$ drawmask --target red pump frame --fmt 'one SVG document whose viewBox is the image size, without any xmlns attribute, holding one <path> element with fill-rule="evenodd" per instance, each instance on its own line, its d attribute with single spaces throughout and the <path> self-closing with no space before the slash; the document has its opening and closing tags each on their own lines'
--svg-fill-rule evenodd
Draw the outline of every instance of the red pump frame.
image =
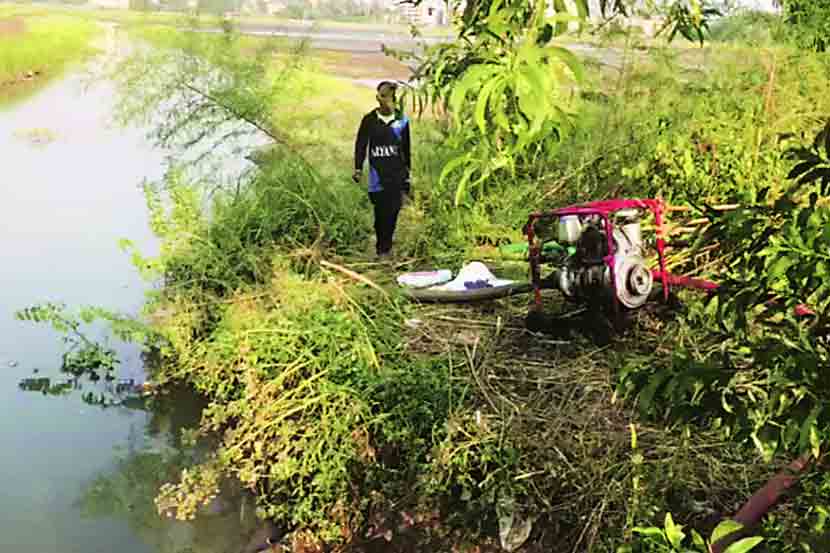
<svg viewBox="0 0 830 553">
<path fill-rule="evenodd" d="M 718 284 L 710 281 L 669 274 L 665 267 L 664 213 L 666 212 L 666 203 L 661 199 L 615 199 L 596 201 L 574 205 L 545 212 L 535 212 L 530 215 L 526 228 L 529 247 L 529 258 L 535 305 L 541 309 L 541 278 L 540 273 L 541 259 L 541 244 L 535 244 L 534 223 L 540 219 L 555 218 L 571 215 L 583 216 L 596 215 L 603 219 L 608 247 L 608 255 L 602 259 L 610 271 L 612 286 L 616 288 L 616 280 L 614 268 L 614 249 L 612 213 L 620 210 L 633 208 L 649 210 L 654 216 L 657 236 L 656 243 L 659 267 L 652 270 L 653 277 L 662 283 L 664 300 L 668 299 L 671 285 L 710 291 L 716 289 Z M 614 296 L 614 308 L 618 307 L 616 296 Z"/>
</svg>

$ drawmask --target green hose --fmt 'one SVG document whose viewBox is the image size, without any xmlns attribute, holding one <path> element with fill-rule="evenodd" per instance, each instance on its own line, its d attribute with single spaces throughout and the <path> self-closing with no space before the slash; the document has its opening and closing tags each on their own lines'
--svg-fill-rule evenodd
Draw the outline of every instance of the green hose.
<svg viewBox="0 0 830 553">
<path fill-rule="evenodd" d="M 553 241 L 543 243 L 542 250 L 542 255 L 550 255 L 569 256 L 574 254 L 577 249 L 573 246 L 563 246 L 557 242 Z M 513 244 L 507 244 L 499 247 L 500 252 L 506 257 L 515 258 L 527 258 L 529 247 L 527 243 L 515 243 Z"/>
</svg>

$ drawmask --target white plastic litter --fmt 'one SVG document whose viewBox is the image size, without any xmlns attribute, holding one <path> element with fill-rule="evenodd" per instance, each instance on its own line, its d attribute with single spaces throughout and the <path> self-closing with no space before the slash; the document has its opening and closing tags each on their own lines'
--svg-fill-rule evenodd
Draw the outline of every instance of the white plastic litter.
<svg viewBox="0 0 830 553">
<path fill-rule="evenodd" d="M 508 552 L 513 552 L 520 548 L 527 540 L 532 530 L 536 517 L 532 516 L 528 517 L 522 515 L 516 505 L 514 497 L 508 493 L 499 493 L 496 506 L 496 510 L 499 522 L 499 533 L 502 549 Z"/>
<path fill-rule="evenodd" d="M 483 282 L 489 287 L 496 287 L 505 286 L 516 282 L 512 280 L 499 279 L 489 271 L 489 269 L 482 262 L 472 262 L 462 267 L 455 279 L 441 285 L 431 287 L 432 290 L 461 291 L 466 291 L 472 289 L 466 285 Z"/>
<path fill-rule="evenodd" d="M 424 288 L 448 282 L 452 279 L 452 272 L 446 268 L 441 270 L 415 272 L 405 273 L 397 277 L 397 281 L 400 286 L 415 288 Z"/>
</svg>

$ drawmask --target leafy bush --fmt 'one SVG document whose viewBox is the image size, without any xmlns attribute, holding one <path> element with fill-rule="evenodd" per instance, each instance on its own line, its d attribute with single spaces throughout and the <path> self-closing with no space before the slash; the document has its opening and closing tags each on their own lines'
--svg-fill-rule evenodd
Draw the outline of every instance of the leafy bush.
<svg viewBox="0 0 830 553">
<path fill-rule="evenodd" d="M 628 545 L 617 548 L 617 553 L 708 553 L 712 551 L 711 546 L 719 542 L 727 536 L 741 530 L 741 525 L 731 521 L 724 521 L 713 531 L 708 543 L 697 531 L 693 530 L 688 534 L 683 532 L 684 526 L 674 523 L 671 513 L 666 513 L 664 527 L 639 527 L 634 529 L 635 533 L 641 535 L 641 540 L 634 546 Z M 763 537 L 748 537 L 737 541 L 725 549 L 723 553 L 746 553 L 754 549 L 763 541 Z"/>
<path fill-rule="evenodd" d="M 164 183 L 145 185 L 145 191 L 152 229 L 161 240 L 161 255 L 153 259 L 145 259 L 126 241 L 122 244 L 133 252 L 135 264 L 150 277 L 162 277 L 171 293 L 183 288 L 189 294 L 209 294 L 223 296 L 245 286 L 266 282 L 270 275 L 269 255 L 276 248 L 337 247 L 343 251 L 360 248 L 368 233 L 367 210 L 358 206 L 363 197 L 356 188 L 345 183 L 339 186 L 326 183 L 304 163 L 289 156 L 242 180 L 237 190 L 215 190 L 211 196 L 184 179 L 181 173 L 170 171 Z"/>
<path fill-rule="evenodd" d="M 743 10 L 713 22 L 710 36 L 713 41 L 739 43 L 757 46 L 771 45 L 777 40 L 784 38 L 784 23 L 781 17 L 775 14 L 750 10 Z"/>
<path fill-rule="evenodd" d="M 811 49 L 821 52 L 825 51 L 830 40 L 830 8 L 825 3 L 806 0 L 785 0 L 782 2 L 787 23 L 791 26 L 790 32 L 796 44 L 803 48 Z"/>
<path fill-rule="evenodd" d="M 212 498 L 221 478 L 231 476 L 256 493 L 263 514 L 292 526 L 315 530 L 320 537 L 334 542 L 365 526 L 364 513 L 384 494 L 416 482 L 434 436 L 442 427 L 447 414 L 448 382 L 441 366 L 404 359 L 397 350 L 397 318 L 393 309 L 360 307 L 348 286 L 329 278 L 304 279 L 278 263 L 267 287 L 255 299 L 241 294 L 224 307 L 220 321 L 208 337 L 185 344 L 180 342 L 175 364 L 162 368 L 159 377 L 185 379 L 210 400 L 201 425 L 204 436 L 219 432 L 222 440 L 215 456 L 203 465 L 189 470 L 178 485 L 165 486 L 158 501 L 160 511 L 175 509 L 178 517 L 189 518 L 198 506 Z"/>
<path fill-rule="evenodd" d="M 710 214 L 713 225 L 703 240 L 716 241 L 734 255 L 719 276 L 721 287 L 705 302 L 692 305 L 687 324 L 692 328 L 705 329 L 705 334 L 694 333 L 665 364 L 631 362 L 619 375 L 623 388 L 637 394 L 643 413 L 695 420 L 720 429 L 734 440 L 751 440 L 768 461 L 780 451 L 798 455 L 808 450 L 817 459 L 830 432 L 830 414 L 825 407 L 830 399 L 829 381 L 820 368 L 828 366 L 827 313 L 830 302 L 826 253 L 830 247 L 830 211 L 825 200 L 830 187 L 830 125 L 818 134 L 813 147 L 790 150 L 802 160 L 788 173 L 794 184 L 776 194 L 769 186 L 758 190 L 747 207 L 726 213 Z"/>
</svg>

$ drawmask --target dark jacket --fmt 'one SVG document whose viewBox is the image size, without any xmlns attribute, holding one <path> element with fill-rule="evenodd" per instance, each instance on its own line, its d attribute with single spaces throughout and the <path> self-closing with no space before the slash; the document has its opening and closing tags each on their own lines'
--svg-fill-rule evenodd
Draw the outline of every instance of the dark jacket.
<svg viewBox="0 0 830 553">
<path fill-rule="evenodd" d="M 409 193 L 410 153 L 410 127 L 408 117 L 399 112 L 395 112 L 395 118 L 388 124 L 380 119 L 376 108 L 363 117 L 355 140 L 355 170 L 362 170 L 368 151 L 369 169 L 369 192 L 399 189 Z"/>
</svg>

